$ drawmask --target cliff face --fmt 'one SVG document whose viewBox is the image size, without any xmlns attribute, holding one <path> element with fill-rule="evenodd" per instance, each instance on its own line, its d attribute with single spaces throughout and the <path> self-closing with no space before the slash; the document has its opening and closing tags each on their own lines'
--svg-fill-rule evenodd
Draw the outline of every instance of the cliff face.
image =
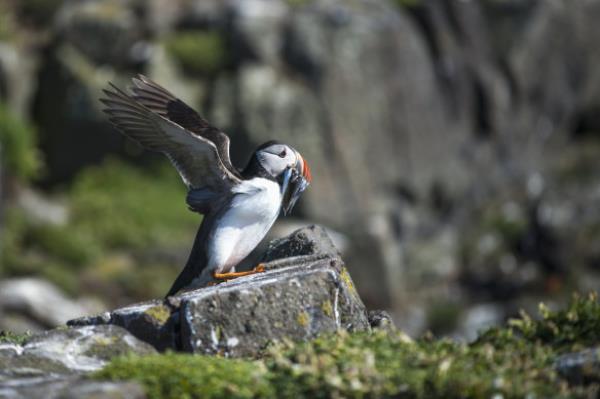
<svg viewBox="0 0 600 399">
<path fill-rule="evenodd" d="M 150 2 L 101 0 L 81 3 L 47 2 L 47 11 L 17 5 L 15 27 L 44 33 L 27 40 L 5 40 L 0 48 L 0 89 L 6 103 L 22 114 L 30 113 L 38 127 L 48 170 L 44 183 L 51 186 L 73 176 L 78 169 L 112 152 L 124 152 L 122 144 L 99 112 L 96 98 L 107 80 L 122 82 L 141 71 L 184 98 L 232 136 L 232 154 L 241 166 L 255 145 L 272 138 L 291 143 L 308 159 L 316 177 L 301 204 L 301 216 L 347 233 L 350 243 L 345 258 L 367 305 L 392 308 L 416 330 L 435 323 L 437 306 L 445 316 L 473 301 L 485 301 L 494 322 L 540 295 L 560 292 L 566 279 L 581 288 L 595 286 L 597 258 L 598 196 L 594 188 L 598 179 L 596 136 L 600 122 L 594 113 L 600 105 L 599 1 L 432 1 L 318 0 L 186 1 L 154 0 Z M 440 322 L 440 329 L 453 328 L 458 320 L 480 320 L 477 307 Z M 496 301 L 511 299 L 510 305 L 496 306 Z M 140 151 L 128 144 L 126 152 Z"/>
</svg>

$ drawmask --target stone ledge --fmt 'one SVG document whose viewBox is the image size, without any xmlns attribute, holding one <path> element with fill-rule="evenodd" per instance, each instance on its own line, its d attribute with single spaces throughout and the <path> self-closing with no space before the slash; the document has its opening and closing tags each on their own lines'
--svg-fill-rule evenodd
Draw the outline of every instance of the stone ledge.
<svg viewBox="0 0 600 399">
<path fill-rule="evenodd" d="M 160 350 L 168 349 L 210 354 L 218 353 L 229 356 L 254 356 L 269 342 L 287 339 L 298 340 L 314 338 L 320 334 L 339 330 L 357 331 L 370 329 L 366 310 L 342 261 L 322 228 L 311 226 L 298 230 L 287 237 L 273 242 L 264 258 L 271 261 L 265 264 L 267 272 L 240 278 L 214 286 L 189 291 L 164 300 L 154 300 L 121 308 L 109 313 L 70 321 L 69 325 L 113 324 L 125 328 L 133 335 Z M 288 256 L 278 260 L 276 255 Z"/>
</svg>

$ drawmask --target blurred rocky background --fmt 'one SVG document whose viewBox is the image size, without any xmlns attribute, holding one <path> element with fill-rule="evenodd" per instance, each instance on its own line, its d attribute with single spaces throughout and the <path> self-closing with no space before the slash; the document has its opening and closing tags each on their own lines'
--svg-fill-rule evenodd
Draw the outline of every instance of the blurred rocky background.
<svg viewBox="0 0 600 399">
<path fill-rule="evenodd" d="M 241 168 L 256 145 L 273 138 L 292 144 L 309 160 L 315 179 L 291 218 L 282 219 L 272 233 L 280 236 L 311 222 L 330 228 L 368 308 L 389 309 L 399 327 L 414 335 L 425 331 L 469 339 L 480 328 L 501 322 L 522 308 L 533 309 L 541 299 L 551 305 L 560 303 L 574 290 L 600 289 L 600 0 L 72 0 L 0 0 L 0 115 L 1 177 L 0 330 L 40 330 L 64 323 L 67 319 L 140 300 L 163 296 L 187 258 L 200 217 L 186 210 L 184 186 L 167 161 L 125 140 L 107 123 L 97 99 L 109 80 L 123 87 L 135 73 L 144 73 L 182 98 L 231 135 L 233 160 Z"/>
</svg>

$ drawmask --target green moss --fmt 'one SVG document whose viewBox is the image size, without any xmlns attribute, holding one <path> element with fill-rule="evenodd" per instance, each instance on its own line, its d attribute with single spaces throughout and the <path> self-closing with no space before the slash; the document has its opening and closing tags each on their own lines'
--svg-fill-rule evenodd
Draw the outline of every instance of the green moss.
<svg viewBox="0 0 600 399">
<path fill-rule="evenodd" d="M 551 311 L 541 303 L 540 308 L 541 320 L 535 320 L 525 314 L 519 319 L 511 321 L 512 329 L 526 339 L 531 340 L 537 340 L 556 349 L 575 350 L 588 346 L 597 345 L 600 340 L 600 306 L 596 292 L 585 296 L 575 295 L 566 309 L 558 311 Z"/>
<path fill-rule="evenodd" d="M 401 332 L 383 332 L 351 334 L 342 332 L 304 343 L 287 343 L 271 346 L 262 360 L 237 360 L 185 354 L 171 354 L 146 357 L 126 357 L 113 361 L 95 377 L 101 379 L 140 381 L 145 387 L 150 398 L 248 397 L 321 398 L 341 397 L 350 398 L 381 397 L 434 398 L 482 398 L 499 397 L 508 398 L 537 397 L 569 398 L 588 397 L 597 389 L 593 386 L 570 387 L 554 370 L 554 361 L 559 354 L 585 346 L 597 344 L 600 333 L 600 305 L 595 294 L 587 297 L 575 297 L 566 310 L 552 312 L 542 307 L 539 321 L 525 315 L 506 326 L 488 330 L 475 342 L 467 344 L 446 340 L 423 339 L 412 342 Z"/>
<path fill-rule="evenodd" d="M 34 128 L 27 122 L 13 115 L 4 104 L 0 103 L 0 141 L 2 161 L 2 167 L 10 174 L 19 178 L 26 179 L 34 177 L 39 170 L 40 164 L 40 158 L 36 146 L 36 134 Z"/>
<path fill-rule="evenodd" d="M 213 75 L 225 66 L 227 58 L 227 52 L 224 38 L 220 33 L 212 31 L 183 31 L 172 35 L 165 40 L 165 45 L 167 52 L 171 54 L 185 70 L 191 73 L 202 75 Z"/>
<path fill-rule="evenodd" d="M 96 374 L 95 378 L 114 380 L 133 379 L 142 383 L 146 388 L 149 399 L 170 398 L 241 398 L 274 397 L 274 393 L 268 382 L 266 369 L 258 362 L 225 359 L 217 357 L 166 354 L 143 357 L 130 356 L 113 360 L 108 367 Z"/>
<path fill-rule="evenodd" d="M 23 345 L 31 338 L 31 334 L 29 333 L 20 334 L 14 333 L 10 331 L 0 330 L 0 344 L 5 343 L 11 343 L 19 345 Z"/>
</svg>

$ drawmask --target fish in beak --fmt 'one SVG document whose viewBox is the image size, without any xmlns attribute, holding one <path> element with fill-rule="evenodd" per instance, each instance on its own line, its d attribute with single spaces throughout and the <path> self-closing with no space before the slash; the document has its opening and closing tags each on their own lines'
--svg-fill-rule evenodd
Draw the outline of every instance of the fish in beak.
<svg viewBox="0 0 600 399">
<path fill-rule="evenodd" d="M 284 215 L 289 214 L 302 193 L 309 185 L 312 179 L 310 168 L 299 153 L 297 153 L 297 161 L 295 165 L 286 169 L 283 175 L 282 188 L 283 199 L 282 200 L 282 210 Z"/>
</svg>

